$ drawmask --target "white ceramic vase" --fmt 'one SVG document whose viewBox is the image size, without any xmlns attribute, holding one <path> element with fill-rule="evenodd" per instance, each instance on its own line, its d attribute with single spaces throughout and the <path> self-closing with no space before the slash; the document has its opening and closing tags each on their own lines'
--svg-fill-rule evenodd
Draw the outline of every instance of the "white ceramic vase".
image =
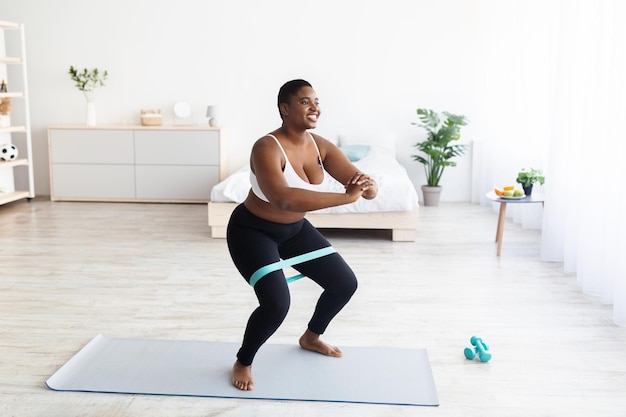
<svg viewBox="0 0 626 417">
<path fill-rule="evenodd" d="M 95 102 L 93 101 L 87 101 L 86 114 L 86 122 L 87 126 L 95 126 L 96 124 L 96 111 Z"/>
<path fill-rule="evenodd" d="M 0 127 L 9 127 L 11 126 L 11 122 L 10 115 L 0 115 Z"/>
</svg>

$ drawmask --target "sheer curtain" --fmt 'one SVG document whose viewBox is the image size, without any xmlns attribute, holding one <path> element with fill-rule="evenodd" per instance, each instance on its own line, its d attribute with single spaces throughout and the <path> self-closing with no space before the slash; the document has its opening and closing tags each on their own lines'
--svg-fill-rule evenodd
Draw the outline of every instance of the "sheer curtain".
<svg viewBox="0 0 626 417">
<path fill-rule="evenodd" d="M 516 176 L 521 168 L 540 168 L 546 171 L 550 136 L 551 117 L 554 97 L 555 59 L 558 30 L 559 1 L 532 0 L 524 2 L 509 0 L 485 0 L 480 2 L 479 25 L 481 51 L 482 55 L 477 61 L 481 66 L 477 71 L 481 76 L 477 84 L 481 88 L 474 93 L 479 99 L 479 121 L 474 115 L 471 120 L 477 127 L 473 162 L 476 188 L 473 194 L 474 201 L 489 204 L 484 194 L 496 185 L 514 184 Z M 540 205 L 509 205 L 506 214 L 525 227 L 540 228 L 543 213 Z M 543 193 L 542 187 L 536 187 L 534 192 Z"/>
<path fill-rule="evenodd" d="M 602 302 L 613 305 L 614 320 L 617 324 L 626 325 L 626 228 L 626 200 L 621 189 L 626 182 L 626 162 L 624 122 L 626 107 L 626 30 L 624 26 L 626 7 L 622 1 L 606 1 L 562 2 L 555 98 L 549 165 L 552 179 L 546 187 L 549 194 L 545 209 L 542 245 L 542 259 L 549 261 L 563 261 L 565 271 L 575 272 L 578 283 L 584 292 L 599 296 Z"/>
<path fill-rule="evenodd" d="M 514 214 L 522 224 L 539 222 L 542 232 L 541 258 L 545 261 L 563 262 L 564 271 L 574 273 L 581 290 L 588 294 L 597 295 L 602 302 L 613 305 L 613 321 L 626 327 L 626 164 L 626 24 L 626 2 L 619 0 L 564 0 L 535 2 L 483 2 L 481 12 L 485 45 L 486 78 L 481 84 L 485 90 L 482 103 L 483 114 L 496 115 L 482 131 L 475 163 L 480 165 L 477 199 L 486 204 L 481 195 L 497 184 L 504 184 L 520 166 L 532 165 L 542 168 L 547 176 L 543 190 L 546 201 L 542 213 Z M 502 135 L 513 120 L 520 121 L 512 134 Z M 508 110 L 503 113 L 502 103 L 507 103 Z M 490 86 L 492 80 L 503 84 Z M 507 97 L 501 91 L 506 87 Z"/>
</svg>

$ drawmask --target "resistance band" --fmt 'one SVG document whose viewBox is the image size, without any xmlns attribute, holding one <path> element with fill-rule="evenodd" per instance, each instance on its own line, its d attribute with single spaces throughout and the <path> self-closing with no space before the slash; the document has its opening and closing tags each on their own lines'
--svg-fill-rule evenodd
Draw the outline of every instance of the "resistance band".
<svg viewBox="0 0 626 417">
<path fill-rule="evenodd" d="M 330 246 L 323 248 L 314 251 L 302 254 L 294 257 L 279 261 L 273 263 L 262 267 L 255 271 L 252 275 L 249 282 L 252 287 L 262 278 L 268 274 L 283 268 L 299 264 L 337 252 Z M 300 274 L 285 278 L 288 283 L 292 282 L 304 277 L 306 275 Z"/>
</svg>

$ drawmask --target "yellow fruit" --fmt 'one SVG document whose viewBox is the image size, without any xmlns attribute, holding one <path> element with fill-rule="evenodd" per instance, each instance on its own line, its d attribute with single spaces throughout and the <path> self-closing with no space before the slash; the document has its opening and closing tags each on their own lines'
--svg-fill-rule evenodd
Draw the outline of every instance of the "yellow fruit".
<svg viewBox="0 0 626 417">
<path fill-rule="evenodd" d="M 508 190 L 514 190 L 515 188 L 515 186 L 514 185 L 511 185 L 503 187 L 503 190 L 507 191 Z"/>
</svg>

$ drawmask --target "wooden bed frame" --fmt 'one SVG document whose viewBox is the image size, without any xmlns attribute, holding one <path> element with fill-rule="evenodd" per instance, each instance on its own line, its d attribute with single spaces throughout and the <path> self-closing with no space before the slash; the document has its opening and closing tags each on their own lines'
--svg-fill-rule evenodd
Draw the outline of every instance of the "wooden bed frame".
<svg viewBox="0 0 626 417">
<path fill-rule="evenodd" d="M 366 229 L 375 229 L 392 230 L 392 241 L 415 241 L 417 228 L 419 220 L 419 206 L 416 205 L 412 211 L 332 214 L 322 214 L 310 213 L 305 216 L 316 228 Z M 216 238 L 225 238 L 228 220 L 237 203 L 224 203 L 208 202 L 208 224 L 211 229 L 211 237 Z"/>
</svg>

